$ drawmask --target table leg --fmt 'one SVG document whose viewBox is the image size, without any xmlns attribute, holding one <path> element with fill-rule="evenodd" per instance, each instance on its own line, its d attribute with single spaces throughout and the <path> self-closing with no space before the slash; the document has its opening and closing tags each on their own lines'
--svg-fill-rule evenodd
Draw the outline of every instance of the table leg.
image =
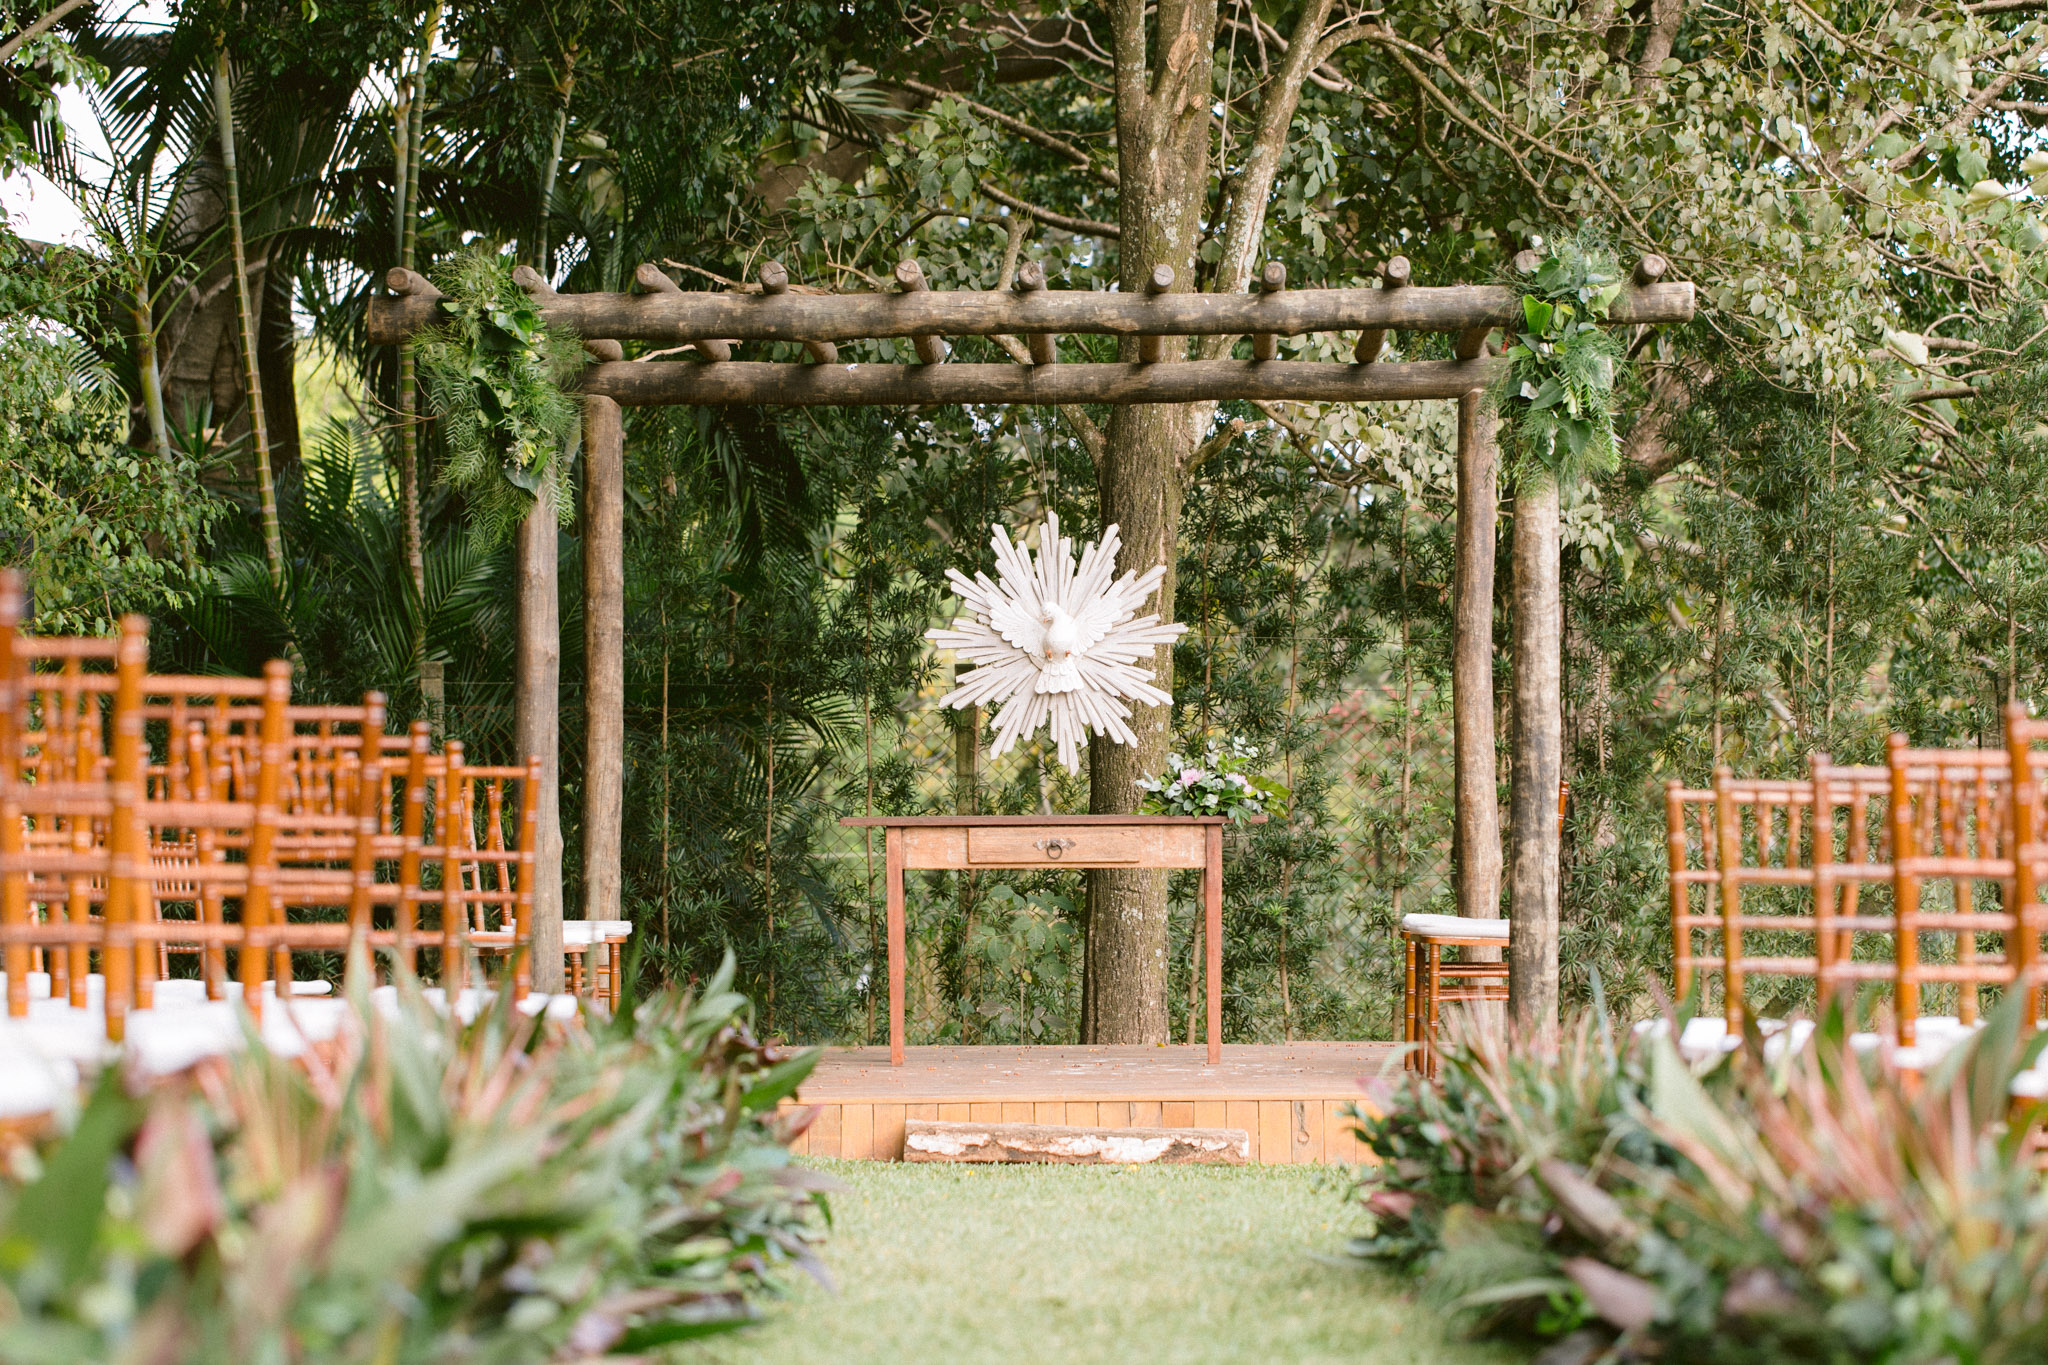
<svg viewBox="0 0 2048 1365">
<path fill-rule="evenodd" d="M 903 1066 L 905 1043 L 904 997 L 905 989 L 905 918 L 904 853 L 899 829 L 887 829 L 885 849 L 886 927 L 887 938 L 890 1048 L 891 1066 Z"/>
<path fill-rule="evenodd" d="M 1207 1061 L 1211 1064 L 1221 1063 L 1222 1006 L 1220 989 L 1222 965 L 1222 826 L 1205 826 L 1206 855 L 1203 881 L 1204 897 L 1207 994 Z"/>
</svg>

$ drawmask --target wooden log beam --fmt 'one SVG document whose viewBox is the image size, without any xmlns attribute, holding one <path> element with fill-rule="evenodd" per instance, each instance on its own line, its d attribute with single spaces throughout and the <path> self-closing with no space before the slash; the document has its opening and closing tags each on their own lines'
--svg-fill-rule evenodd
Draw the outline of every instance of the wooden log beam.
<svg viewBox="0 0 2048 1365">
<path fill-rule="evenodd" d="M 1049 366 L 1057 363 L 1057 337 L 1049 333 L 1032 333 L 1025 340 L 1033 365 Z M 1044 268 L 1040 262 L 1028 261 L 1019 267 L 1013 286 L 1014 291 L 1027 294 L 1042 291 L 1046 284 Z"/>
<path fill-rule="evenodd" d="M 925 292 L 929 286 L 916 259 L 904 259 L 895 268 L 894 275 L 902 292 L 909 293 Z M 933 365 L 942 364 L 946 357 L 945 342 L 935 337 L 919 336 L 912 339 L 920 364 Z"/>
<path fill-rule="evenodd" d="M 627 406 L 702 404 L 921 406 L 972 403 L 1068 404 L 1083 403 L 1132 404 L 1238 400 L 1342 402 L 1453 398 L 1493 382 L 1503 361 L 1486 359 L 1363 365 L 1282 361 L 1214 360 L 1169 364 L 947 364 L 943 365 L 630 362 L 591 365 L 580 376 L 581 392 L 610 397 Z"/>
<path fill-rule="evenodd" d="M 1494 677 L 1494 617 L 1498 504 L 1499 420 L 1480 390 L 1459 398 L 1453 603 L 1452 677 L 1454 754 L 1454 812 L 1457 913 L 1465 918 L 1498 918 L 1503 860 L 1498 802 Z M 1498 948 L 1465 949 L 1465 961 L 1499 961 Z"/>
<path fill-rule="evenodd" d="M 1166 338 L 1164 334 L 1147 331 L 1139 336 L 1139 361 L 1144 364 L 1157 364 L 1166 357 Z M 1168 294 L 1175 282 L 1175 273 L 1171 265 L 1162 263 L 1154 266 L 1146 286 L 1147 296 L 1160 297 Z"/>
<path fill-rule="evenodd" d="M 1394 256 L 1383 264 L 1379 272 L 1382 282 L 1381 294 L 1406 288 L 1410 282 L 1412 270 L 1411 264 L 1405 256 Z M 1383 349 L 1387 332 L 1387 328 L 1367 326 L 1362 332 L 1354 349 L 1354 360 L 1360 364 L 1372 364 Z"/>
<path fill-rule="evenodd" d="M 624 743 L 624 576 L 623 553 L 625 490 L 624 437 L 619 404 L 603 396 L 584 397 L 582 541 L 584 606 L 585 738 L 582 826 L 583 915 L 588 920 L 621 919 Z"/>
<path fill-rule="evenodd" d="M 1258 286 L 1261 294 L 1273 294 L 1285 289 L 1286 271 L 1284 263 L 1269 260 L 1262 269 Z M 1275 360 L 1277 353 L 1277 337 L 1271 333 L 1255 333 L 1252 338 L 1253 359 L 1263 362 Z"/>
<path fill-rule="evenodd" d="M 910 1162 L 1008 1163 L 1099 1165 L 1121 1164 L 1204 1164 L 1243 1165 L 1249 1161 L 1249 1134 L 1243 1129 L 1094 1128 L 1014 1123 L 977 1123 L 912 1119 L 906 1122 L 903 1159 Z"/>
<path fill-rule="evenodd" d="M 640 294 L 536 294 L 543 319 L 578 336 L 679 344 L 703 338 L 803 342 L 827 338 L 928 337 L 1091 333 L 1122 336 L 1283 335 L 1364 330 L 1457 332 L 1506 324 L 1519 317 L 1516 293 L 1506 286 L 1410 286 L 1388 289 L 1305 289 L 1239 294 L 1109 292 L 1076 290 L 938 291 L 814 294 L 787 293 L 787 275 L 778 269 L 785 293 L 663 292 Z M 1680 323 L 1692 319 L 1696 302 L 1691 282 L 1659 282 L 1625 291 L 1615 300 L 1609 320 L 1618 324 Z M 371 299 L 367 329 L 372 344 L 397 344 L 437 320 L 438 293 L 414 290 Z"/>
</svg>

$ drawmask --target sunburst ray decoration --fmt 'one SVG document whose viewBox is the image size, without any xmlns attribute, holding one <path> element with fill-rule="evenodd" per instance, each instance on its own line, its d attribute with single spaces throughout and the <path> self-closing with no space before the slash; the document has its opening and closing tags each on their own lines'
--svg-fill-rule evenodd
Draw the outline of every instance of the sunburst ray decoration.
<svg viewBox="0 0 2048 1365">
<path fill-rule="evenodd" d="M 928 630 L 927 638 L 976 665 L 941 702 L 950 707 L 999 706 L 991 757 L 998 757 L 1048 723 L 1061 760 L 1070 772 L 1078 772 L 1080 747 L 1090 729 L 1127 745 L 1136 745 L 1129 702 L 1169 705 L 1172 695 L 1153 684 L 1153 671 L 1135 665 L 1153 657 L 1155 646 L 1173 643 L 1188 627 L 1135 613 L 1163 580 L 1165 565 L 1112 580 L 1120 536 L 1117 525 L 1107 527 L 1100 542 L 1086 546 L 1075 561 L 1073 540 L 1060 537 L 1057 514 L 1048 514 L 1035 560 L 1022 545 L 1013 544 L 1000 523 L 991 529 L 998 577 L 947 572 L 971 618 L 953 628 Z"/>
</svg>

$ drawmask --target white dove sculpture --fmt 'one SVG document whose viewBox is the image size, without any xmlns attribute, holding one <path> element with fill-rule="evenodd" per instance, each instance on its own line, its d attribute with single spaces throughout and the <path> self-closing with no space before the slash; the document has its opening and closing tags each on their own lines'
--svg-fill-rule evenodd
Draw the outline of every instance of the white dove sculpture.
<svg viewBox="0 0 2048 1365">
<path fill-rule="evenodd" d="M 1186 626 L 1135 614 L 1164 578 L 1164 565 L 1112 579 L 1119 537 L 1117 525 L 1107 527 L 1100 542 L 1083 548 L 1076 563 L 1073 540 L 1060 537 L 1057 515 L 1048 514 L 1035 559 L 998 524 L 991 529 L 998 577 L 947 572 L 969 615 L 953 627 L 931 629 L 926 637 L 975 665 L 941 703 L 958 709 L 982 704 L 999 707 L 991 758 L 1004 754 L 1022 738 L 1049 724 L 1062 764 L 1078 773 L 1080 748 L 1090 729 L 1129 746 L 1138 742 L 1129 725 L 1131 701 L 1168 705 L 1172 695 L 1153 684 L 1153 672 L 1136 664 L 1184 633 Z"/>
</svg>

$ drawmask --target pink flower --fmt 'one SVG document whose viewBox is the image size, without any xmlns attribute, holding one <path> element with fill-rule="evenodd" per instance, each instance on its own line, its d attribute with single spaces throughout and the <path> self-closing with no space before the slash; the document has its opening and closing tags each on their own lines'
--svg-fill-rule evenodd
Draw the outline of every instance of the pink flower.
<svg viewBox="0 0 2048 1365">
<path fill-rule="evenodd" d="M 1182 770 L 1180 777 L 1183 784 L 1191 786 L 1205 779 L 1207 775 L 1201 768 L 1188 768 Z"/>
</svg>

